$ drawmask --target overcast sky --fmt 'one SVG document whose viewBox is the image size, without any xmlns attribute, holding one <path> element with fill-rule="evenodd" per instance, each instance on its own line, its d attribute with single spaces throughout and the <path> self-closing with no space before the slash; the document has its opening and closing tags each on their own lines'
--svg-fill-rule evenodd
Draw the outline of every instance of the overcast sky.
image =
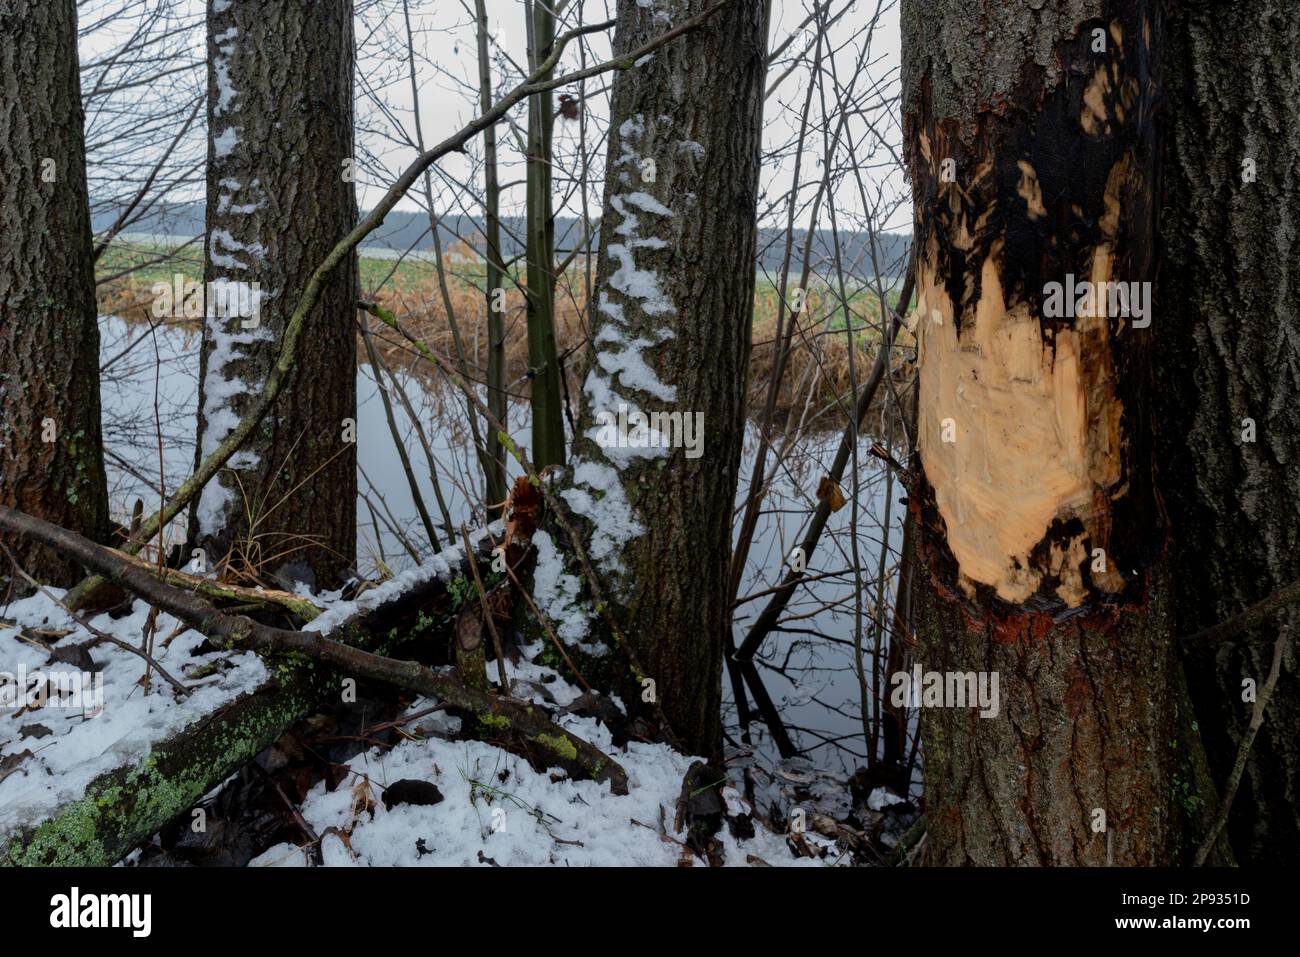
<svg viewBox="0 0 1300 957">
<path fill-rule="evenodd" d="M 369 209 L 416 153 L 403 139 L 414 134 L 411 93 L 405 63 L 405 31 L 401 0 L 356 0 L 358 55 L 357 103 L 358 141 L 380 165 L 362 170 L 358 180 L 359 203 Z M 420 117 L 426 144 L 433 144 L 456 131 L 476 115 L 477 59 L 472 18 L 473 0 L 410 0 L 420 79 Z M 865 74 L 857 78 L 860 89 L 878 86 L 881 97 L 897 96 L 899 41 L 897 0 L 832 0 L 832 13 L 850 7 L 831 29 L 839 81 L 846 84 L 868 35 L 867 26 L 875 18 Z M 497 87 L 501 90 L 519 80 L 516 66 L 527 63 L 522 0 L 488 0 L 487 9 L 497 49 Z M 806 93 L 807 69 L 800 66 L 765 104 L 765 146 L 770 150 L 793 140 Z M 451 156 L 439 165 L 442 212 L 457 212 L 470 198 L 453 185 L 479 176 L 475 157 Z M 588 91 L 589 124 L 586 148 L 595 155 L 597 177 L 588 198 L 595 204 L 605 148 L 600 135 L 608 106 L 601 89 L 608 78 L 601 78 Z M 813 0 L 773 0 L 772 45 L 780 44 L 804 19 Z M 885 151 L 871 158 L 858 157 L 869 170 L 869 188 L 897 198 L 906 194 L 901 173 L 887 168 Z M 788 149 L 780 160 L 770 159 L 764 164 L 763 183 L 767 202 L 788 190 L 792 178 L 793 154 Z M 568 26 L 611 19 L 614 0 L 571 0 L 563 12 Z M 572 170 L 579 143 L 578 123 L 557 121 L 556 146 L 560 170 Z M 83 36 L 81 51 L 83 63 L 112 49 L 129 23 Z M 497 127 L 502 146 L 502 183 L 523 179 L 511 128 L 503 123 Z M 191 48 L 199 58 L 203 55 L 202 0 L 182 0 L 183 10 L 192 17 Z M 863 207 L 855 184 L 837 191 L 835 201 L 840 214 L 849 219 Z M 820 175 L 821 136 L 810 136 L 804 156 L 803 180 Z M 875 126 L 897 151 L 899 138 L 896 102 Z M 557 197 L 557 213 L 576 213 L 579 201 L 559 175 L 556 186 L 570 195 Z M 910 230 L 910 205 L 904 202 L 884 225 L 893 230 Z M 599 34 L 589 38 L 588 57 L 600 60 L 609 54 L 609 35 Z M 83 26 L 97 8 L 109 7 L 115 0 L 86 0 L 80 6 Z M 872 141 L 865 125 L 850 123 L 846 135 L 857 144 Z M 522 185 L 509 191 L 502 201 L 516 209 L 522 208 Z M 578 66 L 576 45 L 562 63 L 565 70 Z M 768 206 L 765 220 L 783 219 L 783 209 Z M 512 115 L 521 125 L 527 115 L 521 105 Z M 400 209 L 419 209 L 413 199 L 400 202 Z M 769 85 L 783 70 L 778 65 L 769 77 Z M 179 198 L 201 201 L 201 194 Z"/>
</svg>

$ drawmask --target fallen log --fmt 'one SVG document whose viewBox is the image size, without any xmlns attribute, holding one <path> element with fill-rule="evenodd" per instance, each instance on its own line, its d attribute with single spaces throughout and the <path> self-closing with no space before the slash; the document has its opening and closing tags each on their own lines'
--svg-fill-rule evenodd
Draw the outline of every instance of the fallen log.
<svg viewBox="0 0 1300 957">
<path fill-rule="evenodd" d="M 175 818 L 193 808 L 202 797 L 279 738 L 284 731 L 310 712 L 322 700 L 319 684 L 306 677 L 287 681 L 273 680 L 199 720 L 181 732 L 154 746 L 141 763 L 111 770 L 92 781 L 82 798 L 66 805 L 44 821 L 0 837 L 0 864 L 12 866 L 111 866 Z"/>
<path fill-rule="evenodd" d="M 91 781 L 81 799 L 65 804 L 46 819 L 0 835 L 0 864 L 35 866 L 105 866 L 115 863 L 171 820 L 195 806 L 200 799 L 272 743 L 334 691 L 337 681 L 322 669 L 276 668 L 264 684 L 198 719 L 180 731 L 154 744 L 140 761 L 105 772 Z M 367 610 L 365 618 L 377 640 L 388 649 L 439 633 L 454 617 L 454 602 L 447 585 L 465 574 L 463 554 L 460 565 L 450 565 L 445 578 L 435 577 Z M 157 570 L 124 555 L 148 574 Z"/>
<path fill-rule="evenodd" d="M 342 675 L 377 679 L 435 697 L 447 705 L 477 715 L 479 731 L 487 737 L 504 733 L 520 738 L 540 763 L 563 768 L 571 775 L 609 782 L 614 793 L 627 793 L 626 775 L 621 766 L 584 740 L 557 726 L 540 708 L 467 687 L 453 676 L 437 673 L 417 663 L 384 657 L 367 649 L 389 650 L 414 636 L 443 629 L 455 611 L 448 585 L 455 571 L 441 559 L 443 575 L 413 576 L 409 589 L 381 587 L 393 594 L 357 604 L 346 618 L 329 609 L 311 624 L 312 631 L 293 631 L 265 626 L 243 615 L 227 615 L 195 595 L 159 581 L 151 569 L 123 555 L 23 513 L 0 507 L 0 528 L 30 536 L 75 557 L 87 567 L 226 647 L 259 651 L 276 663 L 274 679 L 155 747 L 140 765 L 104 774 L 90 784 L 84 797 L 40 825 L 0 839 L 0 864 L 112 864 L 224 780 L 317 705 Z M 310 667 L 316 661 L 333 666 L 325 670 Z"/>
</svg>

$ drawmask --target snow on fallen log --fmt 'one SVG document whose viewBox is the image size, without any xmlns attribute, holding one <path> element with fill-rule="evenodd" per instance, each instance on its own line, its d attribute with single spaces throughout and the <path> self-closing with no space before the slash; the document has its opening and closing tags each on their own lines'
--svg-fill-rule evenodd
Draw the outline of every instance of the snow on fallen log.
<svg viewBox="0 0 1300 957">
<path fill-rule="evenodd" d="M 264 663 L 255 653 L 194 653 L 204 640 L 201 634 L 185 629 L 164 649 L 160 642 L 179 625 L 170 615 L 159 615 L 159 644 L 154 657 L 192 690 L 181 699 L 155 673 L 150 695 L 140 685 L 145 663 L 139 658 L 105 643 L 88 652 L 98 672 L 81 671 L 89 662 L 49 662 L 48 651 L 21 637 L 25 631 L 52 629 L 70 633 L 51 646 L 57 652 L 92 637 L 42 593 L 9 605 L 0 615 L 20 627 L 0 630 L 0 826 L 0 861 L 16 862 L 32 850 L 40 863 L 110 863 L 117 858 L 68 856 L 53 845 L 85 848 L 99 843 L 109 855 L 131 849 L 111 834 L 93 835 L 93 819 L 105 817 L 108 808 L 138 801 L 125 792 L 147 791 L 143 804 L 171 803 L 173 798 L 156 768 L 165 752 L 173 766 L 186 730 L 215 716 L 228 715 L 228 748 L 245 755 L 244 740 L 258 737 L 243 723 L 257 713 L 289 710 L 287 700 L 279 708 L 256 705 L 275 687 Z M 138 646 L 149 607 L 137 600 L 130 614 L 114 621 L 106 613 L 91 619 L 91 625 Z M 48 679 L 65 689 L 80 681 L 81 695 L 43 695 Z M 161 810 L 142 810 L 144 818 L 166 820 L 188 807 L 182 803 L 161 818 Z M 36 836 L 37 826 L 56 818 L 65 819 Z M 142 773 L 128 781 L 124 770 L 140 768 Z M 230 771 L 212 775 L 218 784 Z"/>
<path fill-rule="evenodd" d="M 46 700 L 42 708 L 11 707 L 0 697 L 0 864 L 105 865 L 115 862 L 238 770 L 319 702 L 329 682 L 317 672 L 269 671 L 259 655 L 250 651 L 195 652 L 205 638 L 195 630 L 183 630 L 164 648 L 161 641 L 181 624 L 166 612 L 159 614 L 155 659 L 191 689 L 181 698 L 154 674 L 152 694 L 138 684 L 145 668 L 142 659 L 105 643 L 89 651 L 99 672 L 82 681 L 91 695 L 86 708 L 52 707 L 69 702 Z M 359 625 L 353 632 L 402 640 L 415 631 L 443 625 L 451 604 L 446 585 L 466 568 L 463 547 L 455 544 L 421 565 L 348 601 L 314 599 L 324 610 L 308 627 L 329 632 L 345 624 Z M 93 637 L 47 596 L 38 594 L 0 609 L 0 637 L 0 673 L 33 676 L 38 669 L 43 675 L 80 673 L 80 665 L 49 661 L 49 650 L 67 649 Z M 127 643 L 139 645 L 149 605 L 136 600 L 130 615 L 115 620 L 102 613 L 89 623 Z M 472 546 L 480 552 L 489 530 L 474 534 Z M 50 632 L 69 632 L 54 642 L 39 636 Z M 98 710 L 94 695 L 103 694 Z"/>
</svg>

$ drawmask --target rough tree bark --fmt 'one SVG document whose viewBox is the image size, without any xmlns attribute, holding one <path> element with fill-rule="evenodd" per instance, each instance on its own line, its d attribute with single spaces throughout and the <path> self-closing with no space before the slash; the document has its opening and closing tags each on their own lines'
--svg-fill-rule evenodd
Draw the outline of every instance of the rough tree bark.
<svg viewBox="0 0 1300 957">
<path fill-rule="evenodd" d="M 208 3 L 208 105 L 209 137 L 205 280 L 209 287 L 201 365 L 197 463 L 220 443 L 253 404 L 276 358 L 287 321 L 313 271 L 357 221 L 351 166 L 353 154 L 353 37 L 351 0 L 259 3 L 237 0 Z M 210 561 L 228 553 L 236 564 L 261 565 L 261 573 L 332 586 L 355 563 L 356 445 L 345 436 L 345 420 L 356 420 L 355 341 L 356 264 L 354 256 L 335 270 L 304 328 L 304 342 L 283 395 L 243 449 L 203 491 L 190 522 L 196 544 L 208 546 Z M 223 287 L 246 313 L 259 306 L 258 318 L 235 315 L 219 301 Z"/>
<path fill-rule="evenodd" d="M 1232 616 L 1300 577 L 1300 282 L 1300 240 L 1296 218 L 1300 203 L 1300 110 L 1300 22 L 1293 2 L 1262 0 L 1248 5 L 1204 2 L 1179 5 L 1170 15 L 1166 48 L 1168 123 L 1161 234 L 1165 257 L 1158 322 L 1166 316 L 1155 357 L 1160 385 L 1155 394 L 1161 484 L 1174 526 L 1178 631 L 1187 634 Z M 1300 853 L 1300 670 L 1294 649 L 1286 660 L 1234 803 L 1227 829 L 1239 862 L 1295 862 Z M 1279 627 L 1289 617 L 1295 635 L 1300 615 L 1295 610 L 1224 644 L 1192 643 L 1185 665 L 1198 722 L 1220 795 L 1253 708 L 1242 695 L 1245 678 L 1262 687 Z"/>
<path fill-rule="evenodd" d="M 731 523 L 745 418 L 744 393 L 751 332 L 765 45 L 762 3 L 736 1 L 689 33 L 617 76 L 614 83 L 598 270 L 591 333 L 595 360 L 585 382 L 570 485 L 562 496 L 586 529 L 590 554 L 607 583 L 612 615 L 621 623 L 671 727 L 687 746 L 706 756 L 720 752 L 721 653 L 731 616 L 726 590 Z M 687 455 L 681 432 L 660 421 L 660 432 L 677 436 L 678 447 L 621 447 L 611 443 L 610 419 L 622 408 L 628 413 L 669 413 L 703 428 L 702 456 Z M 620 0 L 615 51 L 628 51 L 712 5 L 704 0 L 673 0 L 646 7 L 632 0 Z M 624 677 L 622 695 L 631 708 L 644 708 L 640 683 Z M 645 438 L 632 423 L 632 443 Z"/>
<path fill-rule="evenodd" d="M 0 504 L 15 507 L 103 542 L 109 531 L 108 503 L 102 451 L 99 381 L 99 343 L 77 48 L 76 6 L 73 0 L 20 0 L 0 8 L 0 195 Z M 68 586 L 80 576 L 79 565 L 48 549 L 5 536 L 0 541 L 10 547 L 29 573 L 43 581 Z"/>
<path fill-rule="evenodd" d="M 905 138 L 915 197 L 920 395 L 918 469 L 909 504 L 918 520 L 917 664 L 927 672 L 958 675 L 998 676 L 997 716 L 983 718 L 978 707 L 921 707 L 929 861 L 944 864 L 1154 864 L 1174 855 L 1180 820 L 1171 792 L 1182 769 L 1173 745 L 1180 716 L 1163 551 L 1167 535 L 1152 480 L 1149 299 L 1144 316 L 1122 317 L 1124 301 L 1084 301 L 1069 281 L 1149 283 L 1153 280 L 1161 12 L 1155 0 L 1072 0 L 1059 4 L 903 0 Z"/>
</svg>

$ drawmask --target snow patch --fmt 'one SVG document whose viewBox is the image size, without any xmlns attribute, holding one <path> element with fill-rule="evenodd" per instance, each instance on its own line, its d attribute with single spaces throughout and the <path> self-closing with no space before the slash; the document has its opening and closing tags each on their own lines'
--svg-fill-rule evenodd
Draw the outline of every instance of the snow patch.
<svg viewBox="0 0 1300 957">
<path fill-rule="evenodd" d="M 250 391 L 248 385 L 240 378 L 227 376 L 226 366 L 246 354 L 236 347 L 273 339 L 273 334 L 265 327 L 249 330 L 242 330 L 243 318 L 217 315 L 214 309 L 206 309 L 206 334 L 212 344 L 203 385 L 203 402 L 204 425 L 200 441 L 201 459 L 210 456 L 239 424 L 240 420 L 229 403 L 233 397 Z M 225 526 L 225 510 L 234 499 L 234 492 L 215 478 L 203 488 L 196 511 L 199 536 L 215 534 Z M 258 463 L 256 454 L 244 451 L 227 463 L 228 468 L 250 468 Z M 244 295 L 259 295 L 258 291 L 249 289 Z"/>
<path fill-rule="evenodd" d="M 563 561 L 550 536 L 546 531 L 539 529 L 533 535 L 532 542 L 537 551 L 537 559 L 534 573 L 533 596 L 539 608 L 549 619 L 556 634 L 563 642 L 576 644 L 588 654 L 600 654 L 607 651 L 604 645 L 583 643 L 589 632 L 594 611 L 579 599 L 581 584 L 578 577 L 565 572 Z"/>
<path fill-rule="evenodd" d="M 240 141 L 240 136 L 238 130 L 232 126 L 226 128 L 213 139 L 215 159 L 223 159 L 229 156 Z"/>
<path fill-rule="evenodd" d="M 33 753 L 0 781 L 0 839 L 39 824 L 83 796 L 94 778 L 121 766 L 140 763 L 156 745 L 265 682 L 270 676 L 257 654 L 216 651 L 198 656 L 195 651 L 205 639 L 197 631 L 183 630 L 168 644 L 156 643 L 153 656 L 174 677 L 192 690 L 186 698 L 176 698 L 170 686 L 154 673 L 148 695 L 139 684 L 145 666 L 140 658 L 106 642 L 90 651 L 104 681 L 104 708 L 96 717 L 84 717 L 81 710 L 46 707 L 33 712 L 0 711 L 0 759 L 29 750 Z M 0 616 L 24 628 L 71 630 L 54 647 L 70 647 L 93 637 L 45 594 L 38 594 L 4 606 Z M 69 665 L 47 663 L 47 652 L 19 638 L 19 629 L 0 626 L 0 671 L 15 673 L 21 663 L 28 671 L 73 670 Z M 150 608 L 143 601 L 135 601 L 129 614 L 115 620 L 104 613 L 90 619 L 92 625 L 126 643 L 138 646 Z M 158 614 L 157 633 L 166 636 L 181 624 L 171 615 Z M 188 681 L 185 668 L 212 668 L 212 675 Z M 50 588 L 50 593 L 62 597 L 63 590 Z"/>
<path fill-rule="evenodd" d="M 245 244 L 236 240 L 227 229 L 215 228 L 210 232 L 209 249 L 209 260 L 218 268 L 247 270 L 251 268 L 251 263 L 265 259 L 265 247 L 259 242 Z M 228 253 L 247 253 L 250 258 L 248 261 L 242 261 Z M 220 245 L 226 252 L 218 251 Z M 258 208 L 254 204 L 253 209 Z"/>
<path fill-rule="evenodd" d="M 477 741 L 406 740 L 390 750 L 373 749 L 350 760 L 351 778 L 330 792 L 321 781 L 307 795 L 300 812 L 318 835 L 334 827 L 349 833 L 348 845 L 332 837 L 321 844 L 325 866 L 667 866 L 679 864 L 685 834 L 671 832 L 684 774 L 695 759 L 663 745 L 630 741 L 624 751 L 614 748 L 608 729 L 594 718 L 558 714 L 556 722 L 612 756 L 628 773 L 629 794 L 616 797 L 605 783 L 557 777 L 554 768 L 536 773 L 525 759 Z M 772 865 L 823 866 L 822 861 L 793 857 L 782 836 L 771 833 L 756 821 L 755 838 L 739 841 L 725 827 L 717 834 L 728 866 L 747 866 L 751 854 Z M 506 665 L 513 685 L 521 679 L 545 687 L 561 707 L 576 699 L 580 692 L 548 668 L 528 662 L 542 647 L 535 643 L 518 666 Z M 404 779 L 427 781 L 437 786 L 444 800 L 434 805 L 383 804 L 382 788 Z M 252 864 L 259 866 L 297 866 L 305 860 L 287 843 L 268 850 Z M 356 811 L 353 788 L 369 787 L 374 812 Z M 723 788 L 723 799 L 732 813 L 746 809 L 738 791 L 729 785 Z M 431 700 L 414 701 L 408 713 L 428 708 Z M 660 834 L 661 815 L 668 833 Z"/>
<path fill-rule="evenodd" d="M 590 555 L 602 569 L 612 574 L 625 571 L 620 556 L 621 545 L 645 533 L 645 529 L 628 501 L 617 471 L 608 465 L 576 458 L 573 473 L 574 487 L 564 489 L 560 493 L 574 512 L 587 518 L 593 525 L 590 547 Z"/>
<path fill-rule="evenodd" d="M 352 601 L 327 600 L 321 614 L 304 626 L 304 630 L 328 633 L 355 616 L 396 598 L 411 589 L 434 579 L 449 580 L 464 561 L 464 548 L 462 544 L 453 544 L 430 557 L 418 566 L 404 571 L 376 587 L 369 589 Z M 484 528 L 479 528 L 470 533 L 471 548 L 476 548 L 489 534 L 497 541 L 504 535 L 504 524 L 499 520 Z"/>
</svg>

